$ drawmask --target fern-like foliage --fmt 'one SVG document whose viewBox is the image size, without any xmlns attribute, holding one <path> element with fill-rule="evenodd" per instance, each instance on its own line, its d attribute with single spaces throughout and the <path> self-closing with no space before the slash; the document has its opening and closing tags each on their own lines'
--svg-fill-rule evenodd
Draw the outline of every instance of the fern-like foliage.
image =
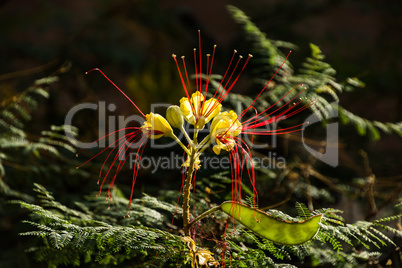
<svg viewBox="0 0 402 268">
<path fill-rule="evenodd" d="M 31 225 L 35 230 L 21 233 L 22 236 L 34 236 L 39 237 L 43 240 L 27 250 L 34 253 L 39 261 L 47 261 L 51 268 L 61 265 L 82 265 L 86 263 L 96 262 L 103 266 L 139 262 L 147 267 L 165 267 L 170 264 L 184 264 L 189 251 L 179 233 L 175 234 L 171 224 L 167 224 L 175 214 L 176 207 L 149 196 L 133 200 L 132 211 L 129 218 L 116 217 L 118 211 L 127 205 L 128 201 L 121 193 L 115 193 L 121 205 L 106 211 L 107 202 L 101 201 L 103 209 L 98 213 L 91 212 L 92 208 L 99 206 L 100 198 L 94 199 L 90 198 L 88 202 L 78 204 L 75 210 L 59 203 L 43 186 L 35 184 L 35 189 L 40 199 L 40 206 L 22 201 L 13 201 L 29 211 L 32 219 L 23 222 Z M 377 228 L 383 228 L 389 233 L 401 236 L 401 232 L 393 227 L 383 225 L 384 222 L 399 219 L 402 215 L 390 217 L 370 222 L 361 221 L 354 224 L 346 224 L 340 215 L 341 211 L 334 209 L 321 209 L 310 212 L 304 204 L 296 203 L 296 209 L 299 215 L 292 217 L 276 210 L 266 211 L 271 215 L 287 221 L 300 221 L 318 214 L 323 215 L 320 231 L 312 241 L 298 246 L 288 246 L 278 245 L 257 236 L 240 225 L 225 234 L 222 242 L 217 241 L 215 256 L 220 262 L 233 267 L 292 267 L 291 263 L 303 262 L 311 258 L 314 265 L 336 264 L 340 267 L 345 266 L 356 267 L 381 254 L 380 250 L 396 243 Z M 218 212 L 215 219 L 224 220 L 223 216 Z M 366 250 L 360 249 L 361 244 Z"/>
<path fill-rule="evenodd" d="M 1 104 L 0 111 L 0 190 L 8 195 L 18 195 L 18 192 L 9 188 L 1 178 L 5 176 L 5 166 L 12 168 L 21 169 L 30 172 L 39 172 L 45 163 L 40 164 L 40 160 L 43 154 L 49 157 L 56 157 L 61 158 L 60 150 L 65 150 L 71 152 L 75 152 L 74 143 L 66 137 L 66 132 L 71 136 L 77 136 L 77 129 L 71 126 L 51 126 L 50 130 L 42 131 L 39 136 L 29 132 L 25 127 L 27 122 L 31 119 L 31 114 L 38 106 L 41 99 L 49 97 L 48 88 L 51 84 L 57 81 L 58 77 L 48 77 L 36 81 L 31 87 L 9 100 L 4 100 Z M 23 155 L 26 157 L 34 156 L 38 161 L 25 161 Z"/>
<path fill-rule="evenodd" d="M 331 267 L 360 267 L 379 257 L 383 249 L 390 245 L 397 246 L 392 240 L 377 228 L 381 222 L 400 219 L 402 215 L 394 216 L 371 222 L 361 221 L 351 224 L 346 224 L 341 216 L 339 215 L 342 211 L 330 208 L 316 210 L 311 213 L 304 204 L 296 203 L 296 209 L 299 215 L 294 218 L 279 211 L 271 210 L 267 211 L 268 214 L 289 221 L 299 221 L 310 217 L 319 214 L 323 215 L 323 219 L 320 225 L 320 230 L 313 240 L 307 243 L 295 246 L 277 245 L 267 240 L 261 238 L 241 227 L 240 225 L 236 227 L 236 231 L 226 234 L 226 254 L 232 257 L 232 261 L 233 267 L 294 267 L 288 264 L 281 264 L 281 262 L 301 263 L 310 259 L 313 266 L 322 266 L 331 265 Z M 402 233 L 400 230 L 388 226 L 384 228 L 391 234 L 394 234 L 400 237 Z M 361 249 L 362 245 L 366 250 Z M 233 259 L 237 259 L 236 263 Z"/>
<path fill-rule="evenodd" d="M 42 243 L 27 249 L 31 252 L 35 252 L 38 261 L 47 261 L 50 267 L 56 267 L 69 264 L 78 265 L 95 261 L 104 266 L 127 262 L 128 258 L 133 263 L 137 262 L 153 267 L 161 267 L 169 261 L 175 263 L 185 263 L 185 244 L 179 236 L 163 230 L 143 225 L 141 221 L 154 222 L 160 228 L 162 223 L 166 223 L 167 219 L 156 215 L 173 214 L 175 207 L 148 196 L 141 199 L 134 200 L 132 210 L 131 217 L 123 219 L 121 212 L 119 216 L 121 220 L 120 224 L 116 224 L 116 210 L 111 210 L 102 209 L 106 214 L 95 214 L 83 203 L 78 204 L 78 209 L 69 208 L 56 201 L 52 195 L 42 186 L 35 183 L 35 190 L 39 195 L 41 206 L 21 201 L 14 201 L 30 211 L 32 220 L 23 221 L 33 226 L 37 230 L 21 233 L 22 236 L 34 236 L 42 238 Z M 120 195 L 119 200 L 124 202 L 125 207 L 129 201 Z M 123 206 L 119 206 L 120 213 Z M 92 206 L 98 205 L 92 202 Z"/>
<path fill-rule="evenodd" d="M 294 69 L 291 63 L 291 59 L 288 59 L 275 78 L 279 85 L 273 85 L 271 90 L 265 92 L 259 100 L 260 108 L 268 107 L 294 87 L 301 84 L 304 85 L 299 87 L 286 97 L 284 101 L 288 100 L 305 88 L 303 96 L 310 100 L 314 100 L 314 104 L 310 107 L 317 117 L 325 121 L 338 114 L 344 124 L 349 123 L 354 124 L 357 130 L 360 135 L 370 135 L 371 139 L 378 140 L 380 137 L 380 130 L 387 134 L 394 133 L 402 137 L 402 125 L 400 121 L 396 123 L 372 121 L 360 117 L 355 115 L 338 104 L 339 98 L 339 94 L 346 91 L 350 91 L 357 87 L 364 87 L 364 83 L 356 78 L 349 78 L 342 82 L 338 82 L 335 77 L 336 72 L 329 64 L 324 61 L 325 56 L 317 45 L 310 44 L 311 51 L 311 55 L 302 63 L 302 67 L 298 70 Z M 267 73 L 273 74 L 284 60 L 285 56 L 280 50 L 280 48 L 285 48 L 289 50 L 296 48 L 296 45 L 287 42 L 272 40 L 259 30 L 242 11 L 233 6 L 229 6 L 228 9 L 235 21 L 242 26 L 246 36 L 252 45 L 252 51 L 258 54 L 258 63 L 255 68 L 262 74 L 257 77 L 267 77 Z M 265 85 L 268 80 L 257 80 L 258 83 Z"/>
</svg>

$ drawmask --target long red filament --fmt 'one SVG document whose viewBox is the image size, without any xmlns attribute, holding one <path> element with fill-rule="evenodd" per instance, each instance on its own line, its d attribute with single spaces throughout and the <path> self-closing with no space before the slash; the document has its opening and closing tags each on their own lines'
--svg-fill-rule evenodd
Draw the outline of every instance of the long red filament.
<svg viewBox="0 0 402 268">
<path fill-rule="evenodd" d="M 176 64 L 179 74 L 182 84 L 182 85 L 187 97 L 192 109 L 193 115 L 195 112 L 195 111 L 190 98 L 189 93 L 188 91 L 185 83 L 177 61 L 176 56 L 175 54 L 172 54 L 172 56 Z M 183 59 L 182 57 L 184 66 L 185 66 L 184 57 Z M 187 71 L 185 68 L 185 70 L 187 76 Z M 188 75 L 187 78 L 188 80 Z"/>
<path fill-rule="evenodd" d="M 200 71 L 199 76 L 199 90 L 201 94 L 201 86 L 202 78 L 201 80 L 202 70 L 202 65 L 201 48 L 201 37 L 200 30 L 198 30 L 199 47 L 199 73 Z"/>
<path fill-rule="evenodd" d="M 128 206 L 127 215 L 128 217 L 130 212 L 133 194 L 133 192 L 136 181 L 138 175 L 139 165 L 141 161 L 142 156 L 145 146 L 147 143 L 149 139 L 147 139 L 141 143 L 137 151 L 134 168 L 133 175 L 131 192 Z M 139 158 L 137 162 L 137 160 L 138 156 Z M 145 145 L 144 143 L 145 141 Z M 141 149 L 141 153 L 140 151 Z"/>
<path fill-rule="evenodd" d="M 103 186 L 112 168 L 116 162 L 120 157 L 122 154 L 124 148 L 126 147 L 126 148 L 124 151 L 124 153 L 126 152 L 129 147 L 127 147 L 126 146 L 128 142 L 129 143 L 132 144 L 131 139 L 136 137 L 135 135 L 131 135 L 130 137 L 123 142 L 122 146 L 120 146 L 118 151 L 115 156 L 108 170 L 104 176 L 100 187 L 99 196 L 100 196 L 102 189 Z M 113 185 L 117 175 L 120 171 L 121 170 L 120 163 L 123 162 L 123 165 L 127 159 L 126 157 L 124 160 L 120 160 L 117 168 L 113 178 L 112 178 L 108 191 L 108 195 L 109 199 L 111 195 L 110 189 Z"/>
<path fill-rule="evenodd" d="M 133 105 L 140 113 L 143 117 L 145 117 L 144 113 L 140 110 L 136 104 L 123 92 L 112 80 L 108 77 L 98 68 L 95 68 L 85 73 L 87 74 L 93 71 L 97 71 L 101 73 L 109 82 L 125 96 Z"/>
<path fill-rule="evenodd" d="M 104 161 L 102 166 L 100 170 L 99 177 L 100 178 L 104 167 L 107 161 L 112 154 L 116 148 L 119 148 L 118 153 L 120 157 L 120 149 L 124 146 L 127 141 L 127 137 L 129 137 L 129 139 L 133 138 L 131 137 L 137 134 L 135 133 L 130 133 L 120 138 L 113 143 L 112 144 L 112 145 L 118 142 L 119 142 L 109 153 Z M 104 151 L 103 149 L 102 153 Z"/>
<path fill-rule="evenodd" d="M 254 104 L 259 97 L 264 91 L 276 75 L 283 66 L 287 60 L 290 55 L 292 51 L 289 51 L 289 52 L 284 60 L 280 66 L 273 75 L 260 92 L 250 105 L 250 106 L 243 111 L 240 115 L 239 118 L 240 118 L 246 114 L 247 112 Z"/>
<path fill-rule="evenodd" d="M 244 63 L 242 68 L 235 79 L 232 83 L 230 87 L 228 89 L 227 88 L 225 94 L 220 98 L 222 99 L 218 101 L 221 103 L 226 96 L 227 96 L 234 86 L 238 80 L 241 74 L 252 57 L 252 56 L 250 53 L 247 58 L 245 63 Z"/>
<path fill-rule="evenodd" d="M 132 129 L 138 130 L 140 128 L 136 127 L 126 127 L 128 128 L 123 128 L 110 133 L 96 140 L 89 145 L 92 145 L 97 142 L 108 137 L 109 136 L 121 131 Z M 86 161 L 80 165 L 76 167 L 77 169 L 83 166 L 101 154 L 109 148 L 105 148 L 100 152 Z M 113 145 L 116 141 L 113 143 L 112 143 Z M 77 156 L 79 154 L 78 152 Z"/>
<path fill-rule="evenodd" d="M 189 92 L 187 93 L 187 97 L 188 96 L 192 93 L 191 86 L 189 79 L 189 78 L 185 62 L 185 58 L 184 56 L 180 57 L 182 58 L 182 61 L 186 77 L 188 88 Z"/>
<path fill-rule="evenodd" d="M 136 140 L 133 141 L 131 140 L 136 138 L 136 137 L 132 135 L 129 139 L 125 140 L 122 145 L 119 149 L 114 158 L 112 164 L 109 169 L 105 176 L 101 186 L 99 191 L 101 191 L 103 184 L 116 161 L 122 157 L 122 155 L 126 155 L 128 149 L 135 141 Z M 117 176 L 121 170 L 127 160 L 127 156 L 123 158 L 125 159 L 119 160 L 116 170 L 110 183 L 108 188 L 107 195 L 108 199 L 109 197 L 109 204 L 110 206 L 110 202 L 113 188 L 115 180 L 116 180 Z M 123 153 L 123 151 L 124 147 L 125 149 Z M 126 145 L 129 144 L 128 146 Z"/>
<path fill-rule="evenodd" d="M 225 79 L 228 73 L 233 62 L 235 56 L 237 52 L 235 49 L 232 55 L 231 59 L 227 68 L 217 89 L 213 96 L 213 98 L 216 98 L 216 95 L 219 91 L 223 84 L 223 82 Z"/>
<path fill-rule="evenodd" d="M 271 108 L 276 107 L 276 105 L 280 102 L 298 87 L 302 85 L 302 84 L 295 87 L 294 87 L 288 92 L 273 104 L 269 107 L 263 111 L 257 114 L 253 117 L 243 122 L 243 124 L 245 124 L 249 121 L 251 121 L 255 118 L 259 117 L 260 115 L 268 112 Z M 291 102 L 300 95 L 303 91 L 301 91 L 289 101 L 272 112 L 271 112 L 267 114 L 262 118 L 259 118 L 259 121 L 260 120 L 273 114 L 284 107 Z"/>
<path fill-rule="evenodd" d="M 204 111 L 204 107 L 206 100 L 207 93 L 211 75 L 212 71 L 213 63 L 215 54 L 216 46 L 214 44 L 212 56 L 212 57 L 209 65 L 210 54 L 207 54 L 207 67 L 206 78 L 206 82 L 204 96 L 205 97 L 201 108 L 201 111 Z M 204 116 L 208 117 L 215 109 L 217 106 L 210 109 L 210 105 L 212 104 L 209 104 L 206 110 L 206 114 Z M 214 103 L 213 106 L 215 106 Z"/>
</svg>

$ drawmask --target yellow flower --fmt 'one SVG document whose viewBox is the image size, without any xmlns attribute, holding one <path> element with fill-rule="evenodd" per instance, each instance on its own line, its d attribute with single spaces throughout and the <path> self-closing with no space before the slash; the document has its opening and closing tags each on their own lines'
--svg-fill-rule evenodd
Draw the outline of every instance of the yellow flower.
<svg viewBox="0 0 402 268">
<path fill-rule="evenodd" d="M 242 126 L 237 118 L 237 114 L 233 111 L 229 112 L 223 112 L 215 117 L 211 124 L 211 138 L 216 140 L 216 144 L 213 148 L 213 150 L 218 156 L 222 149 L 228 151 L 232 150 L 235 145 L 235 141 L 234 137 L 238 136 L 242 130 Z"/>
<path fill-rule="evenodd" d="M 189 101 L 188 97 L 183 97 L 180 101 L 180 109 L 184 117 L 187 122 L 193 125 L 198 129 L 203 129 L 206 123 L 207 123 L 217 115 L 221 112 L 221 105 L 214 97 L 204 102 L 204 96 L 198 91 L 193 93 Z"/>
<path fill-rule="evenodd" d="M 150 138 L 152 139 L 156 139 L 160 138 L 164 136 L 170 137 L 173 135 L 173 131 L 170 125 L 166 119 L 162 116 L 158 114 L 150 113 L 145 116 L 146 120 L 141 128 L 141 131 Z"/>
</svg>

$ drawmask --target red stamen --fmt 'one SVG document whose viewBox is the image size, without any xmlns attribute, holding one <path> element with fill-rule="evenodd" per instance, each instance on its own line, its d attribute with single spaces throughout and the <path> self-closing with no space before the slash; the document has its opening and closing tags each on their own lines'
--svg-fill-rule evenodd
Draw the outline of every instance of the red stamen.
<svg viewBox="0 0 402 268">
<path fill-rule="evenodd" d="M 124 146 L 127 141 L 126 137 L 127 139 L 128 135 L 130 140 L 134 134 L 135 135 L 138 133 L 130 133 L 120 138 L 114 142 L 113 141 L 112 145 L 118 142 L 119 140 L 119 143 L 115 146 L 114 146 L 113 150 L 110 151 L 108 155 L 104 161 L 102 166 L 100 170 L 99 177 L 100 178 L 104 167 L 107 162 L 107 161 L 112 153 L 113 153 L 116 148 L 120 148 L 119 149 L 117 153 L 120 157 L 120 149 Z M 103 149 L 102 153 L 104 151 Z M 124 144 L 121 144 L 122 143 Z"/>
<path fill-rule="evenodd" d="M 290 115 L 286 115 L 286 113 L 294 108 L 299 104 L 301 103 L 301 99 L 297 102 L 298 103 L 291 106 L 284 111 L 283 111 L 279 114 L 274 116 L 273 118 L 269 119 L 267 123 L 276 122 L 277 122 L 286 118 L 288 118 L 297 113 L 293 113 Z M 256 119 L 255 122 L 262 120 L 267 117 L 273 114 L 287 106 L 290 103 L 296 98 L 304 92 L 304 90 L 300 92 L 290 100 L 284 104 L 280 107 L 261 118 L 261 117 Z M 281 101 L 296 88 L 299 86 L 296 86 L 280 99 L 272 105 L 254 117 L 251 118 L 244 122 L 244 123 L 249 124 L 245 122 L 247 122 L 259 116 L 263 113 L 267 112 L 269 110 L 274 107 Z M 310 106 L 308 104 L 306 108 Z M 281 120 L 277 120 L 278 117 Z"/>
<path fill-rule="evenodd" d="M 177 61 L 176 56 L 175 54 L 172 54 L 172 56 L 176 64 L 179 74 L 182 84 L 183 88 L 185 92 L 189 102 L 192 109 L 193 115 L 195 112 L 194 108 L 193 106 L 189 95 L 189 91 L 188 91 L 185 83 Z M 188 77 L 185 63 L 184 58 L 185 57 L 182 57 L 186 75 L 187 76 L 187 80 L 188 82 Z"/>
<path fill-rule="evenodd" d="M 286 61 L 292 51 L 289 51 L 289 52 L 285 59 L 278 69 L 276 71 L 269 81 L 266 84 L 254 100 L 250 105 L 250 106 L 243 111 L 240 115 L 239 118 L 240 118 L 245 114 L 246 114 L 249 109 L 253 106 L 255 102 L 267 87 L 276 75 L 281 68 L 282 68 Z"/>
<path fill-rule="evenodd" d="M 234 57 L 237 52 L 238 51 L 234 50 L 234 53 L 233 53 L 230 61 L 228 66 L 222 79 L 216 91 L 213 96 L 213 98 L 215 98 L 217 93 L 218 93 L 221 86 L 222 86 L 223 82 L 224 81 L 233 62 Z M 220 96 L 219 94 L 218 99 Z"/>
<path fill-rule="evenodd" d="M 251 156 L 251 151 L 248 145 L 241 139 L 237 137 L 234 137 L 234 141 L 235 140 L 238 147 L 240 147 L 245 157 L 248 174 L 251 183 L 253 187 L 253 194 L 254 192 L 253 200 L 253 204 L 255 207 L 257 203 L 258 205 L 258 193 L 256 189 L 255 174 L 252 157 Z M 251 164 L 251 173 L 250 175 L 250 170 L 249 161 Z M 247 150 L 247 151 L 242 147 L 244 146 Z M 256 197 L 257 201 L 255 199 Z M 248 162 L 247 160 L 248 158 Z"/>
<path fill-rule="evenodd" d="M 225 94 L 222 96 L 220 102 L 219 100 L 220 104 L 223 100 L 228 94 L 232 89 L 238 80 L 241 74 L 250 60 L 253 56 L 250 54 L 249 54 L 242 68 L 235 79 L 232 83 L 230 87 L 227 89 L 226 90 Z"/>
<path fill-rule="evenodd" d="M 122 145 L 119 149 L 114 158 L 113 162 L 103 180 L 100 190 L 102 189 L 103 183 L 106 179 L 108 175 L 115 163 L 122 155 L 126 155 L 127 153 L 128 148 L 136 141 L 136 137 L 135 136 L 131 136 L 128 140 L 124 141 Z M 119 173 L 127 160 L 127 157 L 125 157 L 124 160 L 119 160 L 119 162 L 115 172 L 111 181 L 109 185 L 107 193 L 107 197 L 109 198 L 109 204 L 110 206 L 111 197 L 114 184 L 115 181 Z M 125 149 L 123 153 L 123 148 L 125 148 Z M 129 143 L 128 147 L 126 145 Z M 132 152 L 133 149 L 129 151 Z M 131 140 L 134 139 L 133 141 Z"/>
<path fill-rule="evenodd" d="M 228 89 L 227 90 L 227 85 L 228 85 L 236 70 L 240 62 L 243 57 L 240 55 L 238 60 L 235 65 L 235 66 L 230 75 L 224 86 L 224 90 L 221 91 L 217 98 L 218 102 L 220 103 L 222 102 L 224 98 L 222 98 L 222 95 L 225 94 Z"/>
<path fill-rule="evenodd" d="M 303 122 L 305 123 L 300 123 L 300 124 L 285 128 L 277 130 L 273 130 L 249 131 L 245 131 L 241 133 L 247 134 L 266 135 L 273 135 L 286 134 L 300 131 L 302 129 L 298 128 L 304 125 L 309 124 L 309 122 Z M 245 130 L 247 130 L 253 127 L 248 127 L 250 128 L 245 128 Z"/>
<path fill-rule="evenodd" d="M 199 46 L 199 73 L 200 71 L 199 76 L 199 90 L 201 93 L 201 86 L 202 78 L 201 80 L 202 69 L 202 65 L 201 48 L 201 37 L 200 30 L 198 30 Z"/>
<path fill-rule="evenodd" d="M 108 137 L 109 136 L 121 131 L 126 130 L 132 129 L 139 130 L 139 128 L 137 127 L 126 127 L 128 128 L 123 128 L 110 133 L 96 140 L 89 145 L 91 145 L 98 142 L 99 141 Z M 76 169 L 80 168 L 98 156 L 108 149 L 109 149 L 108 147 L 104 149 L 103 150 L 80 165 L 76 167 Z M 116 141 L 111 144 L 111 145 L 117 142 L 118 141 Z M 80 152 L 76 154 L 78 155 L 82 152 Z"/>
<path fill-rule="evenodd" d="M 216 45 L 214 45 L 213 50 L 211 61 L 211 62 L 209 65 L 210 54 L 207 54 L 207 66 L 206 79 L 206 83 L 204 95 L 204 99 L 201 109 L 202 112 L 204 110 L 204 106 L 206 101 L 207 93 L 211 75 L 213 64 L 216 47 Z M 209 106 L 210 106 L 209 104 L 206 110 L 206 114 L 203 115 L 206 117 L 210 116 L 209 115 L 214 109 L 209 110 Z"/>
<path fill-rule="evenodd" d="M 145 117 L 144 113 L 140 110 L 136 104 L 123 92 L 114 82 L 110 79 L 98 68 L 95 68 L 85 73 L 86 74 L 88 74 L 93 71 L 99 71 L 109 82 L 125 96 L 133 105 L 140 113 L 143 117 Z"/>
<path fill-rule="evenodd" d="M 300 86 L 302 86 L 302 84 L 299 85 L 294 87 L 288 92 L 273 104 L 269 107 L 263 111 L 259 113 L 251 118 L 243 122 L 243 124 L 245 124 L 249 121 L 250 121 L 264 113 L 265 113 L 269 110 L 274 107 L 280 102 L 295 89 Z M 269 116 L 281 109 L 291 102 L 303 92 L 304 90 L 300 92 L 289 101 L 280 107 L 266 115 L 262 118 L 257 119 L 257 121 Z"/>
<path fill-rule="evenodd" d="M 187 168 L 183 166 L 182 169 L 182 182 L 181 187 L 180 189 L 178 198 L 176 204 L 175 211 L 172 218 L 172 225 L 174 220 L 176 213 L 177 215 L 177 209 L 179 205 L 179 203 L 184 187 L 184 186 L 186 175 Z M 187 156 L 186 153 L 183 153 L 182 162 L 184 163 L 186 159 Z"/>
<path fill-rule="evenodd" d="M 289 107 L 285 110 L 274 116 L 266 120 L 264 120 L 266 117 L 270 115 L 287 106 L 287 105 L 290 101 L 285 104 L 269 114 L 263 117 L 247 123 L 243 125 L 243 130 L 245 130 L 262 126 L 267 125 L 281 121 L 291 117 L 301 112 L 309 107 L 313 104 L 313 100 L 307 104 L 301 107 L 297 108 L 299 104 L 304 100 L 300 99 L 298 102 L 294 103 Z M 265 121 L 263 121 L 258 123 L 256 122 L 263 120 Z M 291 101 L 294 99 L 293 97 Z M 297 97 L 300 93 L 296 96 Z M 249 121 L 248 119 L 246 122 Z M 254 124 L 251 126 L 249 125 Z"/>
<path fill-rule="evenodd" d="M 197 61 L 196 48 L 193 49 L 194 53 L 194 61 L 195 71 L 196 87 L 196 91 L 199 91 L 200 90 L 198 86 L 199 85 L 198 82 L 198 72 Z"/>
<path fill-rule="evenodd" d="M 112 168 L 116 162 L 120 157 L 122 154 L 123 148 L 126 147 L 124 151 L 124 155 L 125 154 L 134 141 L 131 140 L 137 137 L 133 135 L 123 142 L 122 146 L 120 146 L 118 151 L 115 156 L 108 170 L 104 176 L 103 180 L 101 184 L 100 189 L 98 196 L 100 196 L 102 189 L 103 186 Z M 121 169 L 121 165 L 120 167 L 121 162 L 125 163 L 127 159 L 126 157 L 124 160 L 120 160 L 114 176 L 111 181 L 110 185 L 108 189 L 108 197 L 111 198 L 111 192 L 110 190 L 113 185 L 116 178 Z M 129 142 L 130 144 L 127 148 L 126 146 Z M 145 139 L 142 137 L 140 141 Z M 116 146 L 113 150 L 117 148 Z"/>
<path fill-rule="evenodd" d="M 182 58 L 182 61 L 185 72 L 187 83 L 189 89 L 189 93 L 188 91 L 187 95 L 188 96 L 192 93 L 191 86 L 189 79 L 189 78 L 186 66 L 185 60 L 185 56 L 180 57 Z"/>
<path fill-rule="evenodd" d="M 130 213 L 134 186 L 136 182 L 136 179 L 138 174 L 139 166 L 142 156 L 144 149 L 149 139 L 145 139 L 140 145 L 137 151 L 134 168 L 133 174 L 132 187 L 129 202 L 127 211 L 127 215 L 129 218 L 129 213 Z M 137 163 L 137 159 L 139 157 L 138 161 Z M 144 143 L 145 141 L 145 145 Z M 142 148 L 142 150 L 140 149 Z M 141 153 L 140 151 L 141 150 Z"/>
</svg>

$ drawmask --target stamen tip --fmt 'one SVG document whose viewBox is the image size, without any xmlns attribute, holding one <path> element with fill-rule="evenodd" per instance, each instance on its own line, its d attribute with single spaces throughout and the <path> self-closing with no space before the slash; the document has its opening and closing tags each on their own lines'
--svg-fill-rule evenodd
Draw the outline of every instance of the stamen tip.
<svg viewBox="0 0 402 268">
<path fill-rule="evenodd" d="M 244 57 L 241 55 L 239 55 L 239 58 L 242 59 Z"/>
<path fill-rule="evenodd" d="M 254 56 L 251 54 L 247 55 L 251 58 Z"/>
<path fill-rule="evenodd" d="M 171 57 L 176 58 L 176 55 L 174 54 L 171 55 L 173 56 Z"/>
<path fill-rule="evenodd" d="M 213 47 L 216 48 L 217 46 L 215 43 Z"/>
<path fill-rule="evenodd" d="M 237 53 L 237 50 L 235 48 L 234 53 Z"/>
</svg>

